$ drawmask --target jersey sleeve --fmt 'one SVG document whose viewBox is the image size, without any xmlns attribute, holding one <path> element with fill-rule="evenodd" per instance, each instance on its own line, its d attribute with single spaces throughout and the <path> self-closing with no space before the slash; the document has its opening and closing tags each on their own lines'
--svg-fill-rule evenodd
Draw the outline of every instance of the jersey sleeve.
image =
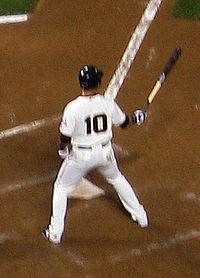
<svg viewBox="0 0 200 278">
<path fill-rule="evenodd" d="M 122 111 L 115 101 L 113 101 L 113 108 L 112 121 L 113 125 L 119 125 L 123 124 L 126 118 L 126 114 Z"/>
<path fill-rule="evenodd" d="M 72 137 L 71 136 L 74 130 L 75 125 L 75 121 L 72 113 L 68 107 L 66 107 L 63 114 L 59 129 L 61 133 L 62 134 L 66 136 Z"/>
</svg>

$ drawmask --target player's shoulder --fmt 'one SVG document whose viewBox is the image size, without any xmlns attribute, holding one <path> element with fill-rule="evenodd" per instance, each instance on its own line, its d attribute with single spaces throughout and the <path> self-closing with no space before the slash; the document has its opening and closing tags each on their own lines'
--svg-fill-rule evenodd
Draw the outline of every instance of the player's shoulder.
<svg viewBox="0 0 200 278">
<path fill-rule="evenodd" d="M 111 104 L 115 102 L 114 99 L 110 98 L 103 94 L 104 95 L 98 95 L 101 100 L 107 103 Z"/>
<path fill-rule="evenodd" d="M 75 110 L 76 110 L 77 105 L 79 105 L 79 99 L 80 101 L 79 97 L 80 96 L 77 97 L 69 102 L 68 102 L 64 108 L 64 112 Z"/>
<path fill-rule="evenodd" d="M 76 105 L 76 103 L 78 103 L 80 97 L 79 96 L 77 97 L 76 98 L 71 100 L 67 105 L 69 107 Z"/>
<path fill-rule="evenodd" d="M 106 107 L 109 107 L 109 110 L 112 110 L 114 106 L 115 103 L 114 100 L 109 98 L 104 95 L 100 94 L 98 94 L 97 96 L 96 94 L 96 98 L 95 96 L 97 103 L 98 103 Z"/>
<path fill-rule="evenodd" d="M 109 106 L 114 108 L 117 104 L 118 105 L 116 101 L 114 101 L 116 100 L 112 98 L 107 96 L 106 94 L 104 97 L 104 98 L 108 105 L 111 105 Z"/>
</svg>

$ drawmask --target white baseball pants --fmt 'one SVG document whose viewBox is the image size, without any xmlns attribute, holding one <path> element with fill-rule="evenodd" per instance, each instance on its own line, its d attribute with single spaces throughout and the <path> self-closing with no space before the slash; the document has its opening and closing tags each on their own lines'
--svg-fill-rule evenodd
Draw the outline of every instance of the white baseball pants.
<svg viewBox="0 0 200 278">
<path fill-rule="evenodd" d="M 148 222 L 146 213 L 143 207 L 140 203 L 132 187 L 121 173 L 118 168 L 114 153 L 110 142 L 108 145 L 89 149 L 73 148 L 73 154 L 70 160 L 65 159 L 62 164 L 57 176 L 54 186 L 52 205 L 52 214 L 49 228 L 50 232 L 59 236 L 63 234 L 65 226 L 65 219 L 67 208 L 68 197 L 75 188 L 78 182 L 91 170 L 95 168 L 101 173 L 108 182 L 113 185 L 121 201 L 125 208 L 131 215 L 134 221 L 138 221 L 139 224 L 147 226 Z"/>
</svg>

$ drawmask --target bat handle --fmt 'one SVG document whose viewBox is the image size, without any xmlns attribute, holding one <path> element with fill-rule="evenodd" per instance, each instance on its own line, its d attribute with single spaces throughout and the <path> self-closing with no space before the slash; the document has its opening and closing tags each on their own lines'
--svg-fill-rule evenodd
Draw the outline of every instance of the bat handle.
<svg viewBox="0 0 200 278">
<path fill-rule="evenodd" d="M 143 113 L 145 113 L 146 114 L 149 107 L 149 103 L 150 104 L 147 99 L 147 102 L 143 108 L 144 109 L 141 109 Z"/>
<path fill-rule="evenodd" d="M 160 80 L 158 80 L 155 85 L 153 89 L 148 97 L 148 102 L 151 103 L 152 103 L 154 98 L 161 87 L 162 84 L 161 84 Z"/>
</svg>

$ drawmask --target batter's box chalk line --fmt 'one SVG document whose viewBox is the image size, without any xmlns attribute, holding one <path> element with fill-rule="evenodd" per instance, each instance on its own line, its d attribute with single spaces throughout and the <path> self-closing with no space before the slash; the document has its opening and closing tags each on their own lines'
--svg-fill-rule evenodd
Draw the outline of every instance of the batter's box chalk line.
<svg viewBox="0 0 200 278">
<path fill-rule="evenodd" d="M 150 0 L 143 14 L 141 19 L 131 37 L 129 41 L 125 51 L 115 72 L 105 92 L 106 97 L 115 99 L 116 98 L 121 87 L 136 56 L 139 50 L 149 28 L 156 15 L 163 0 Z"/>
<path fill-rule="evenodd" d="M 122 148 L 122 147 L 117 144 L 113 143 L 113 148 L 115 152 L 118 157 L 126 157 L 130 155 L 130 153 L 126 150 Z"/>
<path fill-rule="evenodd" d="M 0 24 L 13 23 L 17 23 L 24 22 L 28 21 L 29 17 L 29 15 L 27 14 L 19 14 L 17 15 L 10 15 L 0 16 Z"/>
<path fill-rule="evenodd" d="M 20 239 L 19 235 L 13 232 L 12 233 L 8 232 L 9 233 L 3 232 L 1 233 L 0 231 L 0 244 L 2 244 L 8 241 L 15 241 Z"/>
<path fill-rule="evenodd" d="M 79 266 L 83 266 L 89 270 L 99 269 L 99 267 L 106 264 L 112 266 L 123 262 L 123 263 L 135 257 L 146 256 L 152 256 L 153 253 L 158 253 L 163 254 L 164 250 L 168 250 L 177 246 L 183 244 L 192 240 L 199 240 L 200 236 L 200 230 L 191 230 L 184 233 L 177 233 L 171 237 L 159 242 L 149 242 L 148 244 L 140 246 L 137 248 L 132 248 L 131 245 L 128 249 L 126 246 L 124 251 L 118 250 L 119 251 L 114 250 L 114 251 L 110 250 L 109 255 L 107 254 L 104 255 L 101 260 L 95 257 L 89 259 L 81 254 L 74 253 L 74 250 L 69 249 L 67 254 L 74 263 Z"/>
<path fill-rule="evenodd" d="M 34 177 L 32 177 L 28 179 L 18 181 L 11 184 L 0 185 L 1 186 L 0 190 L 0 194 L 5 194 L 18 190 L 29 187 L 40 185 L 44 183 L 52 183 L 52 187 L 53 185 L 53 181 L 55 178 L 57 173 L 58 172 L 54 171 L 51 173 L 46 175 Z M 104 190 L 100 188 L 88 180 L 84 178 L 82 178 L 74 190 L 69 197 L 75 199 L 80 199 L 89 200 L 95 198 L 96 198 L 105 194 Z"/>
<path fill-rule="evenodd" d="M 152 254 L 153 252 L 157 252 L 172 248 L 174 246 L 179 245 L 192 240 L 198 239 L 200 236 L 200 231 L 198 230 L 192 230 L 185 233 L 178 233 L 174 235 L 174 237 L 169 238 L 162 242 L 154 242 L 150 243 L 145 246 L 141 246 L 140 248 L 134 248 L 129 250 L 128 249 L 126 253 L 116 254 L 112 257 L 110 258 L 110 262 L 114 264 L 126 260 L 130 259 L 132 257 L 142 256 Z"/>
<path fill-rule="evenodd" d="M 185 192 L 187 193 L 182 193 L 180 196 L 181 199 L 184 200 L 190 200 L 196 202 L 200 204 L 200 196 L 193 192 Z"/>
</svg>

